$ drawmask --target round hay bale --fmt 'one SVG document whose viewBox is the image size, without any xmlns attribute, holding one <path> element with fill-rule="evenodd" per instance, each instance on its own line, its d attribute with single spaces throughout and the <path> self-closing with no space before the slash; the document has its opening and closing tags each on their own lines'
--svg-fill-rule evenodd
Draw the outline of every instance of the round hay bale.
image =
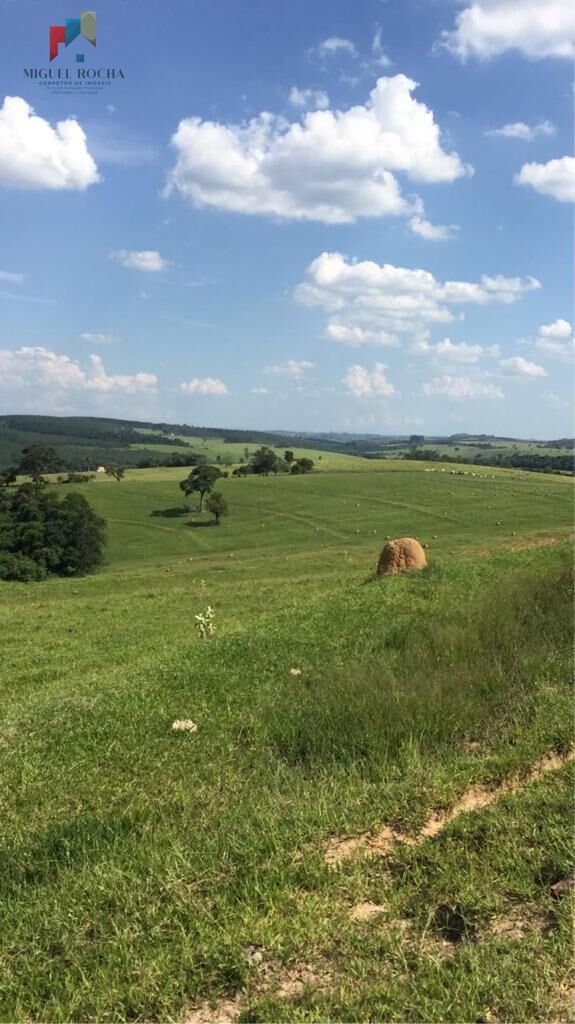
<svg viewBox="0 0 575 1024">
<path fill-rule="evenodd" d="M 424 549 L 418 541 L 413 538 L 400 538 L 392 540 L 386 544 L 380 556 L 377 568 L 377 576 L 385 576 L 413 570 L 420 570 L 426 567 L 427 561 Z"/>
</svg>

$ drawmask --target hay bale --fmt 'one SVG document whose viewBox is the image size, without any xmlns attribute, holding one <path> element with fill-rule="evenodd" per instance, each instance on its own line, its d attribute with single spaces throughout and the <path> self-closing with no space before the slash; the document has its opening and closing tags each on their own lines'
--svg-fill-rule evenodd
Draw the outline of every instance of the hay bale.
<svg viewBox="0 0 575 1024">
<path fill-rule="evenodd" d="M 378 562 L 377 571 L 378 576 L 390 575 L 405 571 L 420 570 L 426 567 L 427 561 L 424 549 L 418 541 L 413 538 L 400 538 L 391 541 L 385 545 Z"/>
</svg>

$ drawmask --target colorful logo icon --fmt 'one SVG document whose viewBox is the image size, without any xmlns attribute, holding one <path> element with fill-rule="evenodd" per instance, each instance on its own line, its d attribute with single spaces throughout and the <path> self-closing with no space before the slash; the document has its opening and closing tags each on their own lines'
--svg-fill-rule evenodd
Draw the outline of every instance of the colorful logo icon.
<svg viewBox="0 0 575 1024">
<path fill-rule="evenodd" d="M 50 62 L 58 55 L 60 43 L 64 43 L 66 47 L 80 35 L 86 39 L 94 46 L 96 46 L 96 13 L 92 11 L 81 12 L 80 18 L 67 18 L 64 26 L 50 26 Z"/>
</svg>

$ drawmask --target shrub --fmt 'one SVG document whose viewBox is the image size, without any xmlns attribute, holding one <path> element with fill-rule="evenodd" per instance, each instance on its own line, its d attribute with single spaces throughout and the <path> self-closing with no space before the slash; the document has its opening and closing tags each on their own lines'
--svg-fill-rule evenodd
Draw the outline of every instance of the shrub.
<svg viewBox="0 0 575 1024">
<path fill-rule="evenodd" d="M 91 571 L 102 561 L 105 538 L 105 522 L 93 510 L 83 495 L 70 492 L 62 501 L 56 491 L 48 491 L 30 484 L 24 484 L 13 492 L 0 491 L 0 554 L 3 560 L 0 578 L 25 580 L 42 579 L 48 573 L 65 576 L 82 575 Z"/>
<path fill-rule="evenodd" d="M 20 554 L 16 554 L 8 552 L 0 552 L 0 580 L 23 582 L 33 582 L 41 580 L 45 578 L 47 574 L 45 568 L 37 562 L 32 559 Z"/>
</svg>

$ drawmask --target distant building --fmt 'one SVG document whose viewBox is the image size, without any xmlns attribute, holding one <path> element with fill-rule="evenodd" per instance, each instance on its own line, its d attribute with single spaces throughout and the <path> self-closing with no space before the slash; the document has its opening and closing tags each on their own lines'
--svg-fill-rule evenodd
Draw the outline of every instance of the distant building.
<svg viewBox="0 0 575 1024">
<path fill-rule="evenodd" d="M 102 465 L 98 466 L 96 471 L 99 473 L 105 473 L 106 469 L 106 467 Z"/>
</svg>

